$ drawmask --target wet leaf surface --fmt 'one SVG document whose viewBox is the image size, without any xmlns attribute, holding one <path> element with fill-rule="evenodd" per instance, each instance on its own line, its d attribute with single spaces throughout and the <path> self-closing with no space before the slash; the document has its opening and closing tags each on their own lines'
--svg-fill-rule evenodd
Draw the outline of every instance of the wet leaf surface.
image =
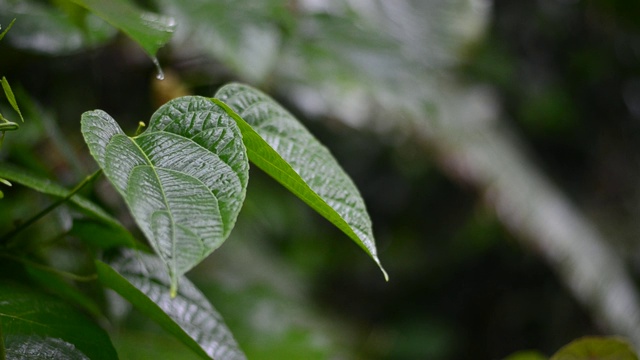
<svg viewBox="0 0 640 360">
<path fill-rule="evenodd" d="M 141 311 L 198 354 L 205 358 L 211 357 L 217 360 L 246 359 L 221 317 L 204 296 L 187 278 L 180 279 L 180 287 L 176 297 L 172 298 L 169 293 L 170 281 L 164 270 L 164 265 L 160 259 L 152 255 L 127 251 L 108 265 L 101 262 L 97 262 L 99 277 L 104 284 L 117 292 Z"/>
<path fill-rule="evenodd" d="M 248 86 L 237 84 L 230 84 L 220 89 L 214 96 L 230 107 L 230 113 L 237 112 L 236 120 L 241 130 L 250 160 L 340 229 L 366 251 L 380 267 L 387 279 L 387 275 L 382 267 L 378 258 L 370 219 L 361 195 L 353 182 L 336 161 L 327 148 L 318 142 L 299 121 L 267 95 Z"/>
<path fill-rule="evenodd" d="M 201 261 L 224 242 L 233 227 L 245 197 L 248 175 L 248 161 L 240 133 L 235 122 L 223 109 L 206 98 L 198 97 L 183 97 L 165 104 L 152 116 L 148 129 L 142 134 L 132 138 L 125 135 L 115 121 L 105 112 L 98 110 L 85 113 L 82 117 L 82 132 L 93 156 L 116 189 L 124 198 L 138 225 L 156 252 L 167 266 L 172 280 L 171 292 L 175 294 L 179 277 Z"/>
</svg>

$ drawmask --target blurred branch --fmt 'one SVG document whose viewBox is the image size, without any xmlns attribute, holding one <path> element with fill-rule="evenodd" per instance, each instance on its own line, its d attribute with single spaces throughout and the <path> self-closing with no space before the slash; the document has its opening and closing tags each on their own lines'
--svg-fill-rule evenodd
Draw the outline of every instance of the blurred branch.
<svg viewBox="0 0 640 360">
<path fill-rule="evenodd" d="M 521 242 L 539 253 L 557 273 L 578 300 L 582 302 L 609 331 L 628 337 L 636 346 L 640 348 L 640 308 L 634 283 L 626 271 L 622 258 L 584 215 L 532 164 L 519 144 L 519 140 L 502 124 L 486 119 L 478 118 L 473 124 L 467 123 L 463 126 L 456 126 L 456 120 L 446 118 L 428 132 L 420 125 L 422 137 L 438 151 L 437 161 L 448 174 L 479 189 L 487 205 L 494 209 L 501 222 L 512 231 Z"/>
</svg>

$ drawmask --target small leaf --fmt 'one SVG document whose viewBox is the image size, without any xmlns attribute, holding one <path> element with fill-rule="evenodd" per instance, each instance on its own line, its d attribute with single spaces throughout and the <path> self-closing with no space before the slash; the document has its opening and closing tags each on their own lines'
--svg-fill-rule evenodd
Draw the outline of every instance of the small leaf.
<svg viewBox="0 0 640 360">
<path fill-rule="evenodd" d="M 18 114 L 22 121 L 24 123 L 24 119 L 18 106 L 14 95 L 9 83 L 7 79 L 3 76 L 1 81 L 0 81 L 6 97 L 12 107 Z"/>
<path fill-rule="evenodd" d="M 61 301 L 42 293 L 12 283 L 0 282 L 0 323 L 1 331 L 8 354 L 30 354 L 35 355 L 15 358 L 42 359 L 46 358 L 47 351 L 52 348 L 54 354 L 67 351 L 78 359 L 107 360 L 117 359 L 116 353 L 106 332 L 73 308 Z M 43 351 L 36 354 L 31 352 L 36 350 Z M 84 356 L 79 357 L 78 353 Z"/>
<path fill-rule="evenodd" d="M 155 256 L 128 251 L 111 263 L 112 267 L 97 260 L 96 265 L 100 281 L 129 301 L 140 311 L 153 320 L 203 358 L 213 358 L 217 360 L 246 359 L 221 317 L 197 288 L 185 278 L 180 279 L 180 289 L 176 297 L 171 298 L 168 291 L 172 281 L 166 275 L 163 262 Z"/>
<path fill-rule="evenodd" d="M 0 177 L 4 178 L 42 193 L 62 198 L 69 194 L 68 190 L 46 178 L 33 174 L 25 169 L 10 165 L 6 163 L 0 163 Z M 94 203 L 78 195 L 74 195 L 69 201 L 84 213 L 109 225 L 122 228 L 122 225 L 115 219 Z"/>
<path fill-rule="evenodd" d="M 0 40 L 2 40 L 6 34 L 11 28 L 16 20 L 15 17 L 9 24 L 5 30 L 0 33 Z M 1 30 L 1 26 L 0 28 Z"/>
<path fill-rule="evenodd" d="M 236 121 L 241 130 L 250 160 L 340 229 L 366 251 L 379 266 L 388 281 L 388 276 L 382 267 L 378 258 L 370 219 L 363 200 L 355 185 L 326 148 L 317 141 L 302 124 L 272 99 L 260 91 L 244 85 L 230 84 L 222 88 L 217 92 L 213 101 L 223 106 Z"/>
<path fill-rule="evenodd" d="M 639 360 L 631 345 L 622 339 L 613 337 L 584 337 L 573 341 L 563 347 L 550 358 L 550 360 L 590 360 L 594 359 L 605 360 Z"/>
<path fill-rule="evenodd" d="M 141 10 L 128 0 L 112 0 L 108 1 L 100 0 L 70 0 L 75 3 L 86 8 L 101 18 L 126 34 L 139 44 L 150 57 L 154 58 L 159 48 L 166 44 L 170 39 L 175 29 L 176 24 L 173 18 Z"/>
<path fill-rule="evenodd" d="M 245 196 L 248 177 L 248 160 L 239 129 L 234 121 L 221 107 L 202 97 L 183 97 L 171 101 L 164 105 L 152 116 L 148 129 L 142 134 L 133 138 L 127 137 L 109 115 L 99 110 L 85 113 L 82 117 L 82 132 L 92 154 L 111 182 L 124 198 L 136 221 L 156 252 L 167 265 L 172 282 L 171 291 L 175 294 L 178 278 L 201 261 L 225 241 L 234 225 Z"/>
<path fill-rule="evenodd" d="M 0 120 L 2 120 L 0 123 L 0 131 L 4 133 L 6 131 L 14 131 L 19 129 L 19 125 L 16 123 L 6 120 L 0 113 Z"/>
</svg>

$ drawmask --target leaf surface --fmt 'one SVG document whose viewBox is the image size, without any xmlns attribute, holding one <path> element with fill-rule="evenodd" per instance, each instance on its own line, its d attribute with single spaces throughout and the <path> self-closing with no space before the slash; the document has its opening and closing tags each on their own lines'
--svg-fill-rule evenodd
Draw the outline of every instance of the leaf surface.
<svg viewBox="0 0 640 360">
<path fill-rule="evenodd" d="M 382 267 L 378 258 L 370 219 L 363 200 L 355 185 L 326 148 L 316 140 L 302 124 L 266 94 L 248 86 L 239 84 L 230 84 L 222 88 L 216 93 L 214 101 L 227 109 L 237 122 L 241 130 L 250 160 L 340 229 L 366 251 L 378 265 L 387 279 L 387 274 Z"/>
<path fill-rule="evenodd" d="M 175 294 L 179 277 L 201 261 L 224 242 L 233 227 L 245 197 L 248 175 L 248 160 L 239 129 L 234 121 L 222 108 L 205 98 L 192 96 L 175 99 L 164 105 L 152 116 L 148 129 L 141 135 L 131 138 L 125 135 L 115 121 L 105 112 L 98 110 L 85 113 L 82 117 L 82 132 L 93 156 L 116 189 L 124 198 L 138 225 L 162 260 L 167 266 L 172 280 L 171 293 Z"/>
<path fill-rule="evenodd" d="M 217 360 L 227 360 L 246 359 L 221 317 L 197 288 L 186 278 L 180 279 L 180 289 L 175 298 L 169 296 L 170 280 L 164 270 L 164 264 L 158 257 L 146 254 L 127 251 L 109 265 L 98 261 L 96 264 L 100 281 L 129 301 L 143 313 L 153 320 L 203 358 L 213 358 Z"/>
<path fill-rule="evenodd" d="M 8 355 L 16 355 L 15 358 L 48 359 L 47 354 L 54 354 L 53 359 L 67 359 L 61 355 L 68 354 L 70 359 L 81 359 L 108 360 L 117 359 L 116 353 L 106 332 L 94 323 L 65 303 L 46 294 L 34 291 L 12 283 L 0 282 L 0 327 Z"/>
</svg>

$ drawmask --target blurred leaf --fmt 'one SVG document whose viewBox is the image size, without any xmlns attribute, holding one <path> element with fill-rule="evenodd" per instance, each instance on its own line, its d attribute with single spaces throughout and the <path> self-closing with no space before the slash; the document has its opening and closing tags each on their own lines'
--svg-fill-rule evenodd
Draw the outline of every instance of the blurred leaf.
<svg viewBox="0 0 640 360">
<path fill-rule="evenodd" d="M 590 360 L 594 359 L 603 360 L 637 360 L 638 358 L 635 352 L 630 344 L 622 339 L 610 337 L 586 337 L 575 340 L 562 348 L 552 356 L 550 360 Z"/>
<path fill-rule="evenodd" d="M 66 54 L 77 51 L 85 47 L 90 47 L 103 43 L 114 36 L 116 32 L 113 28 L 97 17 L 92 15 L 85 17 L 83 27 L 78 27 L 68 15 L 58 7 L 53 6 L 47 2 L 32 0 L 5 0 L 0 2 L 0 22 L 14 18 L 18 19 L 16 26 L 12 30 L 11 35 L 7 39 L 14 47 L 46 54 Z"/>
<path fill-rule="evenodd" d="M 176 294 L 178 278 L 200 262 L 225 241 L 234 225 L 245 196 L 248 177 L 248 160 L 238 127 L 222 108 L 203 97 L 183 97 L 171 101 L 159 108 L 152 117 L 148 129 L 141 135 L 131 138 L 126 136 L 115 121 L 105 112 L 98 110 L 82 114 L 82 132 L 93 156 L 111 182 L 124 198 L 137 223 L 157 253 L 167 266 L 172 280 L 171 293 Z"/>
<path fill-rule="evenodd" d="M 214 99 L 216 103 L 231 107 L 227 111 L 233 116 L 241 130 L 250 160 L 340 229 L 368 253 L 378 265 L 387 280 L 388 276 L 378 260 L 370 219 L 359 191 L 328 150 L 314 138 L 302 124 L 267 95 L 253 88 L 238 84 L 231 84 L 220 89 L 215 96 L 224 102 Z"/>
<path fill-rule="evenodd" d="M 261 1 L 243 0 L 220 0 L 216 1 L 202 0 L 181 1 L 159 0 L 158 2 L 165 13 L 175 15 L 179 23 L 189 25 L 178 27 L 176 37 L 177 41 L 214 56 L 218 58 L 243 77 L 254 82 L 261 82 L 266 80 L 270 72 L 276 65 L 281 44 L 281 31 L 278 25 L 286 26 L 291 20 L 291 15 L 287 5 L 290 1 L 282 0 L 265 0 Z"/>
<path fill-rule="evenodd" d="M 121 359 L 151 359 L 174 360 L 202 360 L 201 356 L 197 355 L 193 352 L 185 351 L 184 345 L 174 337 L 166 333 L 159 333 L 150 331 L 146 328 L 142 330 L 133 330 L 129 328 L 120 330 L 112 336 L 112 341 Z"/>
<path fill-rule="evenodd" d="M 101 310 L 94 300 L 84 294 L 59 276 L 50 272 L 34 266 L 26 262 L 25 267 L 27 272 L 31 278 L 35 280 L 48 290 L 51 291 L 63 299 L 68 300 L 83 307 L 87 311 L 96 318 L 103 317 Z"/>
<path fill-rule="evenodd" d="M 54 359 L 62 359 L 62 354 L 69 354 L 70 358 L 101 360 L 117 359 L 117 356 L 106 332 L 67 304 L 59 300 L 42 293 L 13 284 L 2 282 L 0 286 L 0 326 L 8 354 L 16 354 L 16 358 L 47 358 L 47 351 L 52 351 L 55 355 Z"/>
<path fill-rule="evenodd" d="M 166 275 L 163 262 L 155 256 L 128 251 L 111 263 L 112 267 L 99 261 L 96 262 L 100 281 L 129 301 L 141 312 L 153 320 L 203 358 L 211 357 L 217 360 L 236 359 L 245 359 L 244 355 L 239 348 L 231 333 L 224 323 L 222 318 L 195 286 L 184 277 L 180 279 L 180 288 L 175 298 L 169 296 L 169 288 L 172 281 Z"/>
<path fill-rule="evenodd" d="M 30 173 L 28 170 L 5 163 L 0 163 L 0 177 L 4 178 L 39 192 L 57 197 L 63 198 L 69 194 L 68 190 L 46 178 Z M 69 201 L 85 214 L 90 216 L 114 227 L 123 227 L 119 222 L 101 208 L 92 202 L 78 195 L 74 195 Z"/>
<path fill-rule="evenodd" d="M 7 79 L 3 76 L 1 81 L 0 81 L 6 97 L 12 107 L 19 115 L 22 121 L 24 123 L 24 119 L 20 110 L 18 106 L 14 95 L 9 83 Z"/>
<path fill-rule="evenodd" d="M 150 57 L 154 58 L 159 48 L 166 44 L 170 39 L 176 27 L 175 20 L 172 18 L 141 10 L 128 0 L 112 0 L 108 1 L 98 0 L 69 0 L 86 8 L 126 34 L 139 44 Z"/>
<path fill-rule="evenodd" d="M 103 249 L 109 249 L 121 246 L 132 248 L 139 248 L 145 245 L 137 242 L 130 232 L 122 226 L 118 226 L 89 219 L 74 219 L 69 235 L 77 237 L 86 243 L 90 244 Z"/>
</svg>

